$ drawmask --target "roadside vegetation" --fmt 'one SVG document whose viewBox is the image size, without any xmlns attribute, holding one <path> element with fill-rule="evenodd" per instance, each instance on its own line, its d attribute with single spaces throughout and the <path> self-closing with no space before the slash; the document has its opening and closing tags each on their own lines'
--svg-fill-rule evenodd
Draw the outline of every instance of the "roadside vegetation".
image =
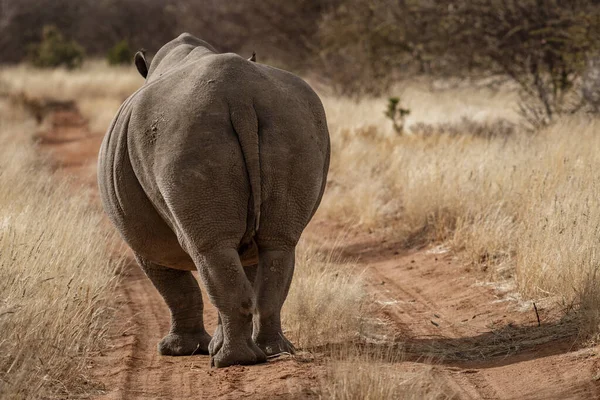
<svg viewBox="0 0 600 400">
<path fill-rule="evenodd" d="M 357 272 L 357 266 L 343 261 L 336 246 L 331 249 L 324 249 L 303 240 L 295 253 L 297 258 L 294 279 L 283 312 L 283 324 L 289 334 L 290 340 L 301 348 L 309 349 L 332 344 L 350 342 L 359 338 L 368 310 L 368 297 L 361 277 Z"/>
<path fill-rule="evenodd" d="M 141 86 L 143 79 L 129 67 L 121 66 L 108 68 L 105 61 L 92 60 L 84 63 L 82 69 L 70 70 L 66 68 L 38 69 L 26 64 L 21 64 L 14 66 L 7 66 L 0 68 L 0 96 L 9 97 L 21 103 L 26 110 L 41 122 L 47 114 L 46 108 L 51 109 L 51 104 L 58 102 L 72 102 L 88 121 L 91 130 L 95 132 L 104 132 L 121 104 L 128 96 Z"/>
<path fill-rule="evenodd" d="M 114 306 L 109 300 L 116 283 L 119 260 L 110 251 L 115 248 L 115 234 L 104 225 L 99 208 L 84 189 L 72 187 L 66 179 L 53 173 L 37 151 L 33 138 L 37 128 L 36 123 L 25 110 L 4 98 L 0 98 L 0 185 L 3 189 L 0 193 L 0 311 L 0 397 L 8 399 L 70 397 L 91 392 L 95 387 L 88 381 L 86 365 L 89 356 L 101 347 Z"/>
<path fill-rule="evenodd" d="M 449 400 L 457 397 L 436 374 L 432 368 L 422 371 L 409 373 L 396 370 L 393 365 L 403 361 L 396 349 L 373 354 L 355 349 L 349 348 L 343 352 L 333 356 L 329 364 L 329 375 L 323 385 L 323 394 L 325 398 L 336 400 L 367 400 L 390 399 L 415 400 L 427 399 L 432 400 Z"/>
</svg>

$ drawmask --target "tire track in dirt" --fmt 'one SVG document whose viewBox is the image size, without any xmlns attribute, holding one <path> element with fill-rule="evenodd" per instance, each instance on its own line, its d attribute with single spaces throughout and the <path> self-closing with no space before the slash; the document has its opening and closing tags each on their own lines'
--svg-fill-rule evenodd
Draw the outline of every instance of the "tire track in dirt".
<svg viewBox="0 0 600 400">
<path fill-rule="evenodd" d="M 357 239 L 362 246 L 349 244 L 349 248 L 359 251 L 346 253 L 346 257 L 359 260 L 360 268 L 366 268 L 368 282 L 376 302 L 381 305 L 380 312 L 396 331 L 395 341 L 400 342 L 409 360 L 434 365 L 442 361 L 442 355 L 429 349 L 438 339 L 459 338 L 473 334 L 473 329 L 466 329 L 456 326 L 453 322 L 453 316 L 442 313 L 445 306 L 438 304 L 441 298 L 424 294 L 424 287 L 431 284 L 439 268 L 455 267 L 456 263 L 448 253 L 438 254 L 434 252 L 422 251 L 405 252 L 387 248 L 377 241 L 372 245 L 380 251 L 369 249 L 369 240 Z M 460 398 L 471 399 L 501 399 L 492 385 L 488 383 L 485 377 L 472 370 L 465 374 L 459 368 L 458 373 L 443 372 L 440 376 L 444 379 L 446 386 Z M 470 289 L 462 292 L 459 301 L 464 303 L 479 300 L 487 291 Z M 418 276 L 424 285 L 414 285 L 414 276 Z M 427 268 L 427 263 L 433 260 L 434 264 Z"/>
<path fill-rule="evenodd" d="M 412 327 L 401 331 L 409 333 L 400 339 L 404 341 L 411 338 L 430 338 L 443 337 L 439 326 L 444 326 L 444 330 L 452 337 L 460 337 L 461 332 L 453 326 L 449 320 L 436 314 L 442 308 L 430 300 L 411 290 L 406 287 L 398 286 L 385 275 L 378 265 L 373 265 L 372 275 L 377 278 L 387 279 L 389 289 L 378 293 L 382 299 L 389 298 L 395 300 L 379 301 L 385 304 L 393 303 L 382 311 L 396 324 L 399 323 Z M 475 373 L 471 373 L 460 376 L 444 374 L 446 384 L 462 397 L 471 398 L 496 399 L 500 398 L 483 377 Z M 418 315 L 430 316 L 430 324 L 421 324 Z M 409 343 L 406 350 L 415 353 L 417 357 L 423 357 L 418 348 L 413 350 Z M 397 301 L 402 305 L 395 306 Z M 430 362 L 435 363 L 435 358 Z"/>
<path fill-rule="evenodd" d="M 394 340 L 399 343 L 406 353 L 407 363 L 431 364 L 459 399 L 589 399 L 600 398 L 598 359 L 594 349 L 575 349 L 576 325 L 562 319 L 549 306 L 541 310 L 542 326 L 538 327 L 535 314 L 529 303 L 519 302 L 511 298 L 511 292 L 483 283 L 487 276 L 476 271 L 466 271 L 465 266 L 448 251 L 440 247 L 408 250 L 402 250 L 402 246 L 360 235 L 345 241 L 342 254 L 350 260 L 358 260 L 360 268 L 364 268 L 369 287 L 381 307 L 379 314 L 396 330 Z"/>
<path fill-rule="evenodd" d="M 162 299 L 137 265 L 132 264 L 127 269 L 129 274 L 124 277 L 120 290 L 123 295 L 118 313 L 119 320 L 129 320 L 128 328 L 117 323 L 111 333 L 110 341 L 115 347 L 114 351 L 109 351 L 100 359 L 95 360 L 99 374 L 125 361 L 126 367 L 108 379 L 96 374 L 108 390 L 98 399 L 176 399 L 199 398 L 233 399 L 244 398 L 253 399 L 274 398 L 314 398 L 318 385 L 318 379 L 324 367 L 303 362 L 301 358 L 284 357 L 272 360 L 265 364 L 251 367 L 235 366 L 222 369 L 210 369 L 209 356 L 197 355 L 186 357 L 162 357 L 157 354 L 156 344 L 169 330 L 169 312 Z M 207 330 L 212 331 L 216 325 L 216 311 L 205 299 L 205 310 L 204 314 Z M 123 331 L 132 337 L 121 345 Z"/>
</svg>

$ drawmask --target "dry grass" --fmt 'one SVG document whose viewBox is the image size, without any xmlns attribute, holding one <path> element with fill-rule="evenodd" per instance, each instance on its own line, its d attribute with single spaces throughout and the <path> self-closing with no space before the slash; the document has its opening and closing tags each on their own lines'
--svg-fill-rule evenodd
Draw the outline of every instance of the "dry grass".
<svg viewBox="0 0 600 400">
<path fill-rule="evenodd" d="M 48 99 L 60 101 L 74 100 L 82 113 L 88 120 L 92 131 L 97 132 L 105 131 L 121 103 L 132 93 L 143 84 L 143 79 L 137 72 L 133 66 L 121 67 L 108 67 L 105 61 L 92 61 L 86 63 L 83 68 L 78 70 L 56 69 L 51 70 L 39 69 L 26 65 L 20 65 L 12 67 L 4 67 L 0 69 L 0 95 L 4 92 L 14 95 L 21 94 L 32 100 L 39 99 Z"/>
<path fill-rule="evenodd" d="M 329 378 L 323 385 L 322 390 L 326 398 L 334 400 L 361 400 L 400 399 L 407 400 L 450 399 L 454 397 L 447 394 L 447 389 L 441 387 L 440 382 L 425 372 L 411 373 L 396 370 L 394 364 L 387 364 L 382 362 L 357 359 L 345 359 L 331 362 L 329 368 Z"/>
<path fill-rule="evenodd" d="M 88 193 L 77 193 L 65 180 L 51 174 L 35 149 L 31 138 L 36 128 L 34 123 L 24 119 L 24 112 L 0 100 L 0 188 L 0 247 L 0 333 L 0 398 L 51 398 L 55 396 L 69 397 L 91 390 L 83 374 L 87 355 L 96 349 L 103 338 L 110 311 L 106 296 L 115 284 L 118 261 L 111 260 L 108 246 L 113 243 L 113 235 L 104 228 L 99 210 L 90 204 Z"/>
<path fill-rule="evenodd" d="M 398 350 L 392 347 L 384 347 L 371 351 L 355 347 L 345 347 L 335 352 L 328 364 L 328 373 L 326 379 L 322 381 L 322 390 L 325 398 L 336 400 L 376 400 L 380 399 L 427 400 L 443 400 L 457 398 L 450 387 L 449 388 L 441 377 L 437 375 L 435 369 L 425 364 L 413 364 L 404 362 L 402 355 Z"/>
<path fill-rule="evenodd" d="M 0 78 L 11 92 L 22 92 L 32 97 L 43 98 L 52 98 L 58 100 L 78 100 L 82 98 L 105 98 L 117 97 L 122 101 L 143 84 L 143 79 L 135 70 L 134 66 L 118 67 L 108 67 L 104 61 L 93 61 L 85 64 L 82 69 L 70 70 L 59 68 L 50 70 L 34 68 L 24 64 L 11 67 L 3 67 L 0 71 Z"/>
<path fill-rule="evenodd" d="M 302 348 L 306 349 L 328 344 L 350 341 L 359 336 L 365 320 L 367 298 L 361 276 L 357 275 L 355 265 L 341 262 L 341 257 L 336 249 L 328 250 L 322 249 L 303 241 L 297 250 L 295 275 L 282 313 L 284 329 L 291 341 Z"/>
</svg>

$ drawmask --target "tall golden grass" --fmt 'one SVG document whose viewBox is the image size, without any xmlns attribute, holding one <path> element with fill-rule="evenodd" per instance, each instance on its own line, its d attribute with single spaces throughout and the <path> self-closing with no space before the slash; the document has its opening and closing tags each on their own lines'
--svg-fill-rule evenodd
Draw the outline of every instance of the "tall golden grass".
<svg viewBox="0 0 600 400">
<path fill-rule="evenodd" d="M 89 194 L 72 186 L 64 179 L 52 174 L 34 147 L 33 136 L 37 127 L 21 110 L 11 107 L 8 102 L 0 100 L 0 213 L 0 397 L 5 399 L 69 397 L 88 392 L 92 388 L 84 374 L 87 356 L 98 348 L 104 337 L 111 312 L 108 296 L 116 281 L 117 260 L 111 258 L 109 247 L 114 244 L 114 235 L 104 227 L 98 207 L 91 203 Z"/>
<path fill-rule="evenodd" d="M 290 291 L 282 313 L 284 329 L 292 342 L 304 349 L 309 349 L 328 344 L 350 342 L 359 337 L 365 322 L 368 298 L 364 288 L 364 282 L 358 272 L 357 266 L 343 261 L 336 244 L 330 249 L 325 249 L 302 240 L 296 252 L 296 268 Z"/>
<path fill-rule="evenodd" d="M 328 374 L 323 384 L 323 395 L 327 398 L 333 400 L 372 400 L 387 399 L 410 400 L 446 400 L 458 398 L 456 394 L 434 373 L 433 368 L 410 372 L 398 370 L 397 366 L 401 363 L 402 359 L 394 355 L 371 355 L 346 353 L 332 359 L 329 363 Z"/>
</svg>

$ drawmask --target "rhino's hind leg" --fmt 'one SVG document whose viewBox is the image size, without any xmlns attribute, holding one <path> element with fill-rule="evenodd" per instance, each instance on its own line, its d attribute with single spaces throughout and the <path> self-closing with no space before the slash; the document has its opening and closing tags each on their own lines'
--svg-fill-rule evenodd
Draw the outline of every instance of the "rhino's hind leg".
<svg viewBox="0 0 600 400">
<path fill-rule="evenodd" d="M 294 354 L 295 348 L 284 335 L 281 326 L 281 309 L 288 293 L 293 274 L 295 262 L 295 248 L 276 249 L 260 250 L 258 269 L 254 284 L 257 296 L 257 306 L 258 312 L 254 322 L 253 338 L 256 344 L 269 356 L 286 352 Z"/>
<path fill-rule="evenodd" d="M 237 364 L 247 365 L 265 362 L 266 356 L 252 339 L 252 320 L 255 307 L 255 298 L 253 289 L 243 270 L 238 253 L 235 248 L 222 248 L 204 252 L 199 252 L 192 256 L 212 302 L 219 312 L 220 322 L 219 330 L 210 346 L 211 364 L 216 367 L 224 367 Z"/>
<path fill-rule="evenodd" d="M 158 350 L 161 355 L 178 356 L 197 354 L 208 354 L 208 348 L 211 338 L 205 329 L 203 321 L 203 302 L 201 292 L 197 282 L 191 272 L 172 269 L 164 267 L 148 261 L 136 254 L 136 258 L 142 269 L 164 299 L 171 312 L 171 330 L 158 344 Z"/>
<path fill-rule="evenodd" d="M 222 345 L 223 341 L 223 335 L 222 322 L 219 314 L 217 327 L 213 335 L 213 338 L 210 343 L 209 348 L 209 354 L 215 354 Z M 252 264 L 254 265 L 246 266 L 243 268 L 246 275 L 251 285 L 253 286 L 258 267 L 258 264 Z"/>
</svg>

